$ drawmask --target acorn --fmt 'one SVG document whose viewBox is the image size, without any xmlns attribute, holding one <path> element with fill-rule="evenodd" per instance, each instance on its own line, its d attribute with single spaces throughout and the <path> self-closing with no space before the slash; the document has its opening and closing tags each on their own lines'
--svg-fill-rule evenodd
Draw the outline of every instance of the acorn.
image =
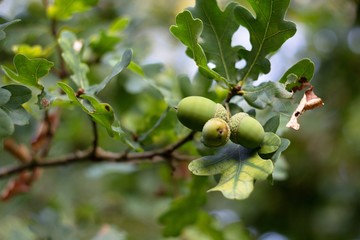
<svg viewBox="0 0 360 240">
<path fill-rule="evenodd" d="M 227 122 L 229 119 L 228 113 L 225 108 L 221 104 L 213 102 L 213 101 L 204 97 L 196 96 L 192 96 L 184 98 L 180 101 L 177 107 L 177 116 L 179 121 L 185 126 L 193 130 L 198 131 L 202 131 L 203 127 L 208 120 L 212 118 L 220 118 Z"/>
<path fill-rule="evenodd" d="M 230 128 L 227 122 L 224 120 L 220 118 L 211 118 L 211 119 L 207 121 L 203 127 L 201 140 L 204 145 L 208 147 L 219 147 L 224 145 L 228 142 L 230 135 Z"/>
<path fill-rule="evenodd" d="M 233 142 L 241 145 L 246 148 L 250 149 L 259 147 L 263 141 L 265 134 L 264 130 L 261 124 L 254 118 L 245 113 L 241 112 L 234 115 L 230 118 L 229 123 L 230 128 L 231 132 L 230 138 Z"/>
</svg>

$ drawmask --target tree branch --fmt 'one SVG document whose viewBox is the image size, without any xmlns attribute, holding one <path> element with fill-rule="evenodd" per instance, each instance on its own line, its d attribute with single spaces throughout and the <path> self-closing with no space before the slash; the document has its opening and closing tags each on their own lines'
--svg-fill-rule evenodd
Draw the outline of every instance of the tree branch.
<svg viewBox="0 0 360 240">
<path fill-rule="evenodd" d="M 94 153 L 93 148 L 54 158 L 46 158 L 20 165 L 8 167 L 0 168 L 0 180 L 22 172 L 39 168 L 46 168 L 62 166 L 78 163 L 91 162 L 134 162 L 132 163 L 143 162 L 144 160 L 155 161 L 165 161 L 170 160 L 189 161 L 195 157 L 180 154 L 175 151 L 187 142 L 193 139 L 195 132 L 190 132 L 187 136 L 175 143 L 166 147 L 150 151 L 135 153 L 128 153 L 126 152 L 122 153 L 108 152 L 98 147 Z"/>
</svg>

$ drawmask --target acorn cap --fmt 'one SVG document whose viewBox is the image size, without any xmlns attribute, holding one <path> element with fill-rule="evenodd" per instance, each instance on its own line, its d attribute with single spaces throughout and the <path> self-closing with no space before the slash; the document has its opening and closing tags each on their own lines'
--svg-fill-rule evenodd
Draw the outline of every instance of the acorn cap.
<svg viewBox="0 0 360 240">
<path fill-rule="evenodd" d="M 229 123 L 231 134 L 230 139 L 235 143 L 242 145 L 243 147 L 252 149 L 253 148 L 259 147 L 262 142 L 264 138 L 265 133 L 263 128 L 261 124 L 254 118 L 245 113 L 241 112 L 234 115 L 230 118 Z"/>
</svg>

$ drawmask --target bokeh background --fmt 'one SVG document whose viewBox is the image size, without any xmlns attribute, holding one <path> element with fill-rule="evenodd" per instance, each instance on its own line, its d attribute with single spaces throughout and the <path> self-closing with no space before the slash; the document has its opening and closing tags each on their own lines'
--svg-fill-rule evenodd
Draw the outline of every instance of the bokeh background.
<svg viewBox="0 0 360 240">
<path fill-rule="evenodd" d="M 297 239 L 360 239 L 360 21 L 360 2 L 356 0 L 292 0 L 286 17 L 297 24 L 298 32 L 271 58 L 272 68 L 270 75 L 262 76 L 261 80 L 277 80 L 287 68 L 302 58 L 307 57 L 316 63 L 316 72 L 312 81 L 316 93 L 326 102 L 323 107 L 306 113 L 300 118 L 301 126 L 300 131 L 288 130 L 282 134 L 291 140 L 291 145 L 285 152 L 281 168 L 287 170 L 272 185 L 266 182 L 259 183 L 250 197 L 242 201 L 234 201 L 223 198 L 220 193 L 208 193 L 204 209 L 212 215 L 217 229 L 223 232 L 224 239 L 251 239 L 274 240 Z M 0 203 L 0 239 L 102 239 L 104 231 L 110 239 L 165 239 L 161 234 L 163 228 L 157 219 L 168 207 L 173 198 L 186 193 L 188 181 L 186 170 L 172 175 L 167 163 L 150 163 L 135 165 L 77 165 L 46 170 L 30 192 L 13 198 L 9 201 Z M 174 23 L 176 14 L 185 8 L 195 5 L 193 0 L 150 0 L 146 1 L 100 0 L 97 7 L 66 22 L 80 37 L 88 38 L 119 16 L 130 18 L 130 25 L 124 33 L 121 45 L 109 58 L 121 52 L 124 47 L 133 47 L 135 60 L 140 64 L 163 64 L 158 80 L 163 82 L 170 81 L 182 74 L 193 76 L 196 70 L 193 62 L 185 55 L 184 48 L 167 30 Z M 102 97 L 116 106 L 117 111 L 123 113 L 119 118 L 128 129 L 140 132 L 153 124 L 166 109 L 166 105 L 157 91 L 151 88 L 150 84 L 133 75 L 125 75 L 125 80 L 117 83 Z M 7 38 L 0 43 L 0 63 L 5 64 L 12 62 L 14 44 L 38 44 L 47 46 L 53 41 L 47 32 L 48 22 L 41 1 L 29 0 L 2 0 L 0 4 L 0 22 L 21 18 L 22 22 L 6 28 Z M 51 154 L 55 155 L 88 146 L 91 139 L 84 114 L 74 111 L 64 113 L 62 124 L 56 136 Z M 175 115 L 170 113 L 166 122 L 148 144 L 159 145 L 177 139 L 177 132 L 170 130 L 177 125 Z M 199 228 L 193 226 L 186 229 L 180 237 L 171 239 L 213 239 Z M 37 121 L 35 117 L 30 126 L 17 129 L 15 136 L 20 142 L 29 142 Z M 240 29 L 233 41 L 250 48 L 247 30 Z M 102 133 L 101 145 L 109 149 L 119 149 L 118 145 Z M 13 162 L 12 157 L 3 151 L 0 156 L 0 167 Z M 101 67 L 90 70 L 92 78 L 106 75 Z M 7 184 L 8 179 L 2 179 L 0 183 L 0 189 Z M 230 1 L 221 0 L 219 5 L 224 6 Z"/>
</svg>

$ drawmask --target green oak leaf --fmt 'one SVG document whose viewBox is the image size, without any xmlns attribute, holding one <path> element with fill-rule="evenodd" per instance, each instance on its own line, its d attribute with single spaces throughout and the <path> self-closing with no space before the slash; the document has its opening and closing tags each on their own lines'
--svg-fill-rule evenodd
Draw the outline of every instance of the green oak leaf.
<svg viewBox="0 0 360 240">
<path fill-rule="evenodd" d="M 89 85 L 87 74 L 89 70 L 89 66 L 81 61 L 81 47 L 82 43 L 76 38 L 75 34 L 69 31 L 62 31 L 58 40 L 60 46 L 63 52 L 62 55 L 66 63 L 71 70 L 73 74 L 71 78 L 77 86 L 86 89 Z M 79 44 L 79 49 L 77 49 L 77 44 Z"/>
<path fill-rule="evenodd" d="M 184 228 L 191 225 L 195 224 L 198 220 L 200 214 L 205 210 L 201 210 L 201 207 L 205 205 L 206 201 L 206 191 L 208 184 L 208 179 L 206 178 L 194 176 L 191 183 L 190 188 L 190 192 L 186 195 L 176 199 L 172 201 L 169 209 L 162 214 L 159 218 L 159 222 L 164 225 L 163 234 L 166 237 L 175 236 L 179 236 Z"/>
<path fill-rule="evenodd" d="M 93 109 L 87 113 L 94 119 L 94 121 L 105 127 L 108 133 L 111 137 L 114 137 L 116 133 L 117 134 L 121 134 L 124 132 L 116 132 L 120 129 L 113 129 L 113 124 L 115 119 L 114 112 L 111 106 L 107 103 L 103 103 L 99 102 L 99 100 L 92 96 L 83 94 L 80 98 L 84 99 L 88 100 L 91 105 Z"/>
<path fill-rule="evenodd" d="M 108 52 L 112 51 L 115 47 L 121 40 L 122 39 L 118 36 L 110 34 L 105 31 L 101 31 L 98 36 L 94 37 L 90 43 L 90 46 L 93 51 L 97 54 L 101 56 Z"/>
<path fill-rule="evenodd" d="M 85 12 L 98 3 L 98 0 L 70 0 L 72 1 L 66 0 L 55 0 L 54 3 L 47 8 L 47 14 L 51 19 L 62 20 L 67 20 L 71 18 L 75 13 Z"/>
<path fill-rule="evenodd" d="M 195 62 L 201 71 L 211 77 L 218 81 L 223 83 L 228 84 L 226 79 L 215 71 L 209 68 L 207 59 L 204 51 L 200 45 L 199 42 L 200 35 L 202 31 L 203 27 L 203 22 L 199 19 L 194 19 L 190 11 L 185 10 L 176 16 L 176 25 L 172 25 L 170 28 L 171 33 L 183 43 L 188 48 L 187 53 L 191 55 L 189 56 L 194 59 Z"/>
<path fill-rule="evenodd" d="M 38 58 L 47 57 L 52 53 L 53 47 L 47 47 L 43 48 L 41 45 L 31 45 L 23 43 L 24 44 L 14 45 L 13 47 L 13 51 L 17 54 L 22 54 L 30 58 Z"/>
<path fill-rule="evenodd" d="M 2 24 L 0 24 L 0 40 L 4 39 L 6 36 L 6 32 L 5 34 L 4 29 L 10 25 L 11 25 L 20 21 L 21 21 L 20 19 L 16 19 Z"/>
<path fill-rule="evenodd" d="M 4 105 L 10 100 L 11 96 L 11 92 L 3 88 L 0 88 L 0 106 L 3 106 Z"/>
<path fill-rule="evenodd" d="M 140 150 L 139 146 L 129 140 L 128 139 L 125 134 L 121 127 L 119 122 L 116 118 L 113 110 L 111 106 L 106 103 L 102 103 L 94 96 L 83 94 L 81 96 L 77 97 L 75 92 L 70 86 L 63 82 L 59 82 L 58 85 L 66 94 L 68 96 L 68 100 L 78 106 L 86 113 L 97 123 L 104 127 L 107 131 L 110 136 L 121 140 L 131 147 L 137 150 Z"/>
<path fill-rule="evenodd" d="M 258 153 L 262 158 L 267 159 L 271 159 L 272 155 L 278 150 L 281 144 L 281 138 L 276 134 L 272 132 L 265 132 L 265 135 L 262 143 L 261 144 L 260 148 L 258 151 Z"/>
<path fill-rule="evenodd" d="M 14 126 L 13 122 L 9 116 L 4 110 L 0 108 L 0 140 L 5 137 L 9 136 L 10 135 L 14 132 Z"/>
<path fill-rule="evenodd" d="M 106 30 L 101 30 L 99 33 L 95 34 L 91 37 L 90 44 L 89 44 L 91 48 L 97 55 L 101 56 L 108 52 L 109 52 L 113 51 L 115 47 L 122 39 L 121 34 L 123 30 L 127 27 L 130 21 L 130 19 L 128 18 L 120 17 L 116 19 L 115 19 Z"/>
<path fill-rule="evenodd" d="M 276 152 L 275 152 L 271 158 L 271 160 L 275 163 L 280 157 L 282 152 L 286 150 L 289 146 L 290 144 L 290 140 L 289 140 L 285 138 L 281 138 L 281 143 L 279 147 Z"/>
<path fill-rule="evenodd" d="M 18 107 L 20 108 L 12 109 L 8 109 L 8 114 L 11 119 L 13 123 L 13 124 L 17 125 L 22 126 L 29 124 L 30 118 L 30 114 L 22 107 Z"/>
<path fill-rule="evenodd" d="M 85 112 L 92 117 L 94 121 L 106 128 L 110 136 L 114 136 L 114 133 L 112 129 L 112 125 L 115 119 L 114 114 L 112 107 L 108 104 L 99 102 L 95 97 L 88 95 L 83 94 L 81 97 L 77 97 L 74 91 L 70 86 L 62 82 L 57 83 L 67 95 L 71 101 L 82 108 L 84 112 Z"/>
<path fill-rule="evenodd" d="M 253 190 L 254 186 L 254 181 L 259 180 L 265 180 L 272 172 L 274 167 L 271 160 L 265 160 L 260 157 L 256 151 L 247 149 L 237 144 L 229 143 L 219 150 L 215 155 L 207 156 L 192 161 L 189 165 L 189 170 L 196 175 L 216 175 L 221 174 L 220 180 L 216 186 L 208 191 L 221 191 L 226 198 L 233 199 L 244 199 L 248 197 Z"/>
<path fill-rule="evenodd" d="M 313 62 L 309 59 L 302 59 L 287 70 L 278 82 L 285 84 L 285 88 L 289 91 L 290 91 L 294 88 L 299 87 L 303 84 L 304 80 L 306 82 L 310 82 L 314 74 L 315 68 L 315 66 Z"/>
<path fill-rule="evenodd" d="M 256 16 L 255 17 L 245 8 L 241 6 L 237 6 L 235 9 L 235 16 L 239 24 L 247 28 L 250 34 L 250 40 L 252 47 L 250 51 L 243 49 L 239 49 L 239 58 L 246 60 L 246 65 L 240 72 L 243 81 L 245 81 L 249 78 L 256 81 L 260 73 L 268 73 L 270 70 L 270 62 L 266 57 L 280 48 L 285 41 L 294 35 L 296 31 L 296 27 L 294 23 L 284 20 L 285 15 L 289 4 L 289 0 L 265 0 L 261 1 L 257 0 L 248 0 Z"/>
<path fill-rule="evenodd" d="M 217 0 L 196 0 L 195 7 L 189 9 L 193 16 L 201 20 L 202 21 L 203 29 L 201 35 L 201 40 L 200 44 L 206 56 L 208 62 L 214 63 L 216 67 L 213 70 L 226 79 L 230 83 L 236 84 L 237 70 L 235 66 L 237 59 L 237 49 L 231 46 L 231 44 L 233 35 L 237 30 L 239 26 L 234 17 L 234 10 L 238 3 L 232 3 L 228 4 L 224 11 L 221 11 L 217 4 Z"/>
<path fill-rule="evenodd" d="M 30 100 L 32 96 L 32 91 L 28 88 L 22 85 L 9 84 L 11 85 L 6 85 L 0 88 L 0 90 L 5 90 L 9 92 L 10 92 L 11 95 L 8 101 L 5 106 L 7 108 L 16 109 L 20 107 L 21 107 L 22 104 Z M 2 94 L 2 93 L 0 94 L 1 96 Z"/>
<path fill-rule="evenodd" d="M 117 34 L 125 30 L 128 26 L 130 22 L 130 19 L 126 17 L 120 17 L 116 19 L 111 23 L 111 24 L 109 28 L 109 33 L 113 34 Z"/>
<path fill-rule="evenodd" d="M 277 130 L 280 124 L 280 115 L 276 114 L 278 115 L 276 115 L 272 117 L 268 120 L 267 121 L 264 125 L 263 127 L 264 127 L 265 132 L 271 132 L 276 133 Z"/>
<path fill-rule="evenodd" d="M 250 106 L 260 109 L 264 109 L 270 107 L 273 112 L 282 113 L 287 115 L 292 113 L 293 110 L 291 101 L 288 101 L 292 98 L 293 94 L 285 89 L 283 84 L 276 82 L 265 82 L 257 86 L 245 85 L 242 89 L 244 98 Z"/>
<path fill-rule="evenodd" d="M 48 74 L 50 70 L 54 65 L 54 63 L 42 58 L 38 58 L 30 59 L 25 56 L 21 54 L 16 54 L 13 61 L 16 70 L 15 72 L 6 66 L 2 66 L 3 70 L 8 77 L 13 80 L 26 85 L 38 88 L 38 89 L 43 90 L 44 86 L 38 82 L 41 78 Z"/>
<path fill-rule="evenodd" d="M 30 89 L 22 85 L 9 84 L 11 85 L 7 85 L 0 88 L 0 96 L 4 95 L 3 94 L 2 91 L 6 91 L 10 93 L 10 97 L 6 104 L 2 105 L 1 108 L 8 114 L 12 121 L 14 125 L 25 125 L 29 123 L 30 115 L 22 106 L 22 104 L 30 100 L 32 96 L 32 93 Z"/>
<path fill-rule="evenodd" d="M 142 67 L 143 66 L 141 66 L 133 61 L 131 61 L 129 65 L 127 67 L 128 69 L 134 73 L 135 73 L 140 76 L 143 77 L 145 77 L 145 73 Z"/>
<path fill-rule="evenodd" d="M 127 67 L 128 67 L 131 62 L 132 56 L 132 50 L 128 49 L 123 53 L 121 61 L 114 66 L 111 73 L 99 84 L 95 85 L 93 85 L 87 89 L 87 92 L 90 94 L 96 94 L 100 92 L 101 90 L 105 88 L 110 81 Z"/>
</svg>

